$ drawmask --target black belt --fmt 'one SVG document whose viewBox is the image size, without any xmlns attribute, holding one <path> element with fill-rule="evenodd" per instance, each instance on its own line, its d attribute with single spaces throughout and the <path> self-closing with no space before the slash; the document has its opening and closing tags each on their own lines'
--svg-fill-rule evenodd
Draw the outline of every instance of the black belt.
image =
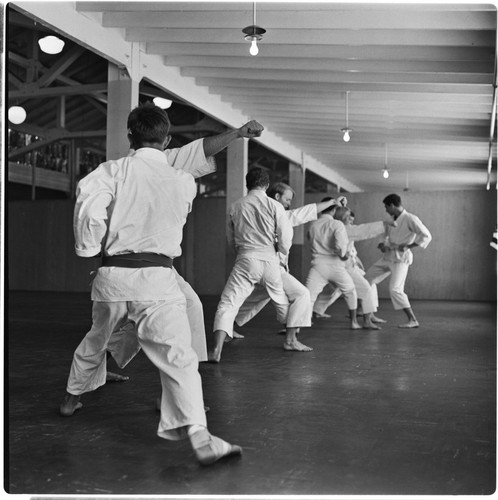
<svg viewBox="0 0 498 500">
<path fill-rule="evenodd" d="M 162 267 L 173 268 L 173 259 L 164 255 L 151 253 L 130 253 L 128 254 L 124 254 L 112 256 L 103 256 L 102 261 L 102 266 L 106 267 L 110 266 L 130 268 L 157 267 Z"/>
</svg>

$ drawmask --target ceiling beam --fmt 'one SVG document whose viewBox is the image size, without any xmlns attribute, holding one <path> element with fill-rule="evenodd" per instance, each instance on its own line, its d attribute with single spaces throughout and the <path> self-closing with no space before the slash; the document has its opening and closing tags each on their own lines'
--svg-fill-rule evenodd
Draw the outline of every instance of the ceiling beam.
<svg viewBox="0 0 498 500">
<path fill-rule="evenodd" d="M 49 67 L 47 71 L 35 82 L 39 87 L 46 87 L 54 81 L 70 66 L 79 58 L 84 51 L 84 48 L 77 45 L 75 45 L 68 50 L 63 53 L 56 61 L 53 65 Z"/>
<path fill-rule="evenodd" d="M 81 95 L 99 93 L 107 93 L 107 83 L 97 83 L 95 84 L 81 84 L 66 86 L 61 86 L 45 88 L 40 88 L 36 85 L 28 84 L 23 84 L 19 90 L 15 91 L 9 91 L 8 96 L 9 100 L 20 98 L 40 98 L 53 97 L 65 95 Z"/>
<path fill-rule="evenodd" d="M 175 2 L 177 1 L 153 2 L 154 11 L 158 12 L 191 11 L 218 11 L 222 12 L 231 11 L 240 13 L 246 11 L 251 12 L 251 3 L 235 1 L 208 2 L 202 1 Z M 495 7 L 489 3 L 471 3 L 459 4 L 454 2 L 446 3 L 442 2 L 435 4 L 430 3 L 422 4 L 395 4 L 394 8 L 409 14 L 418 11 L 422 6 L 424 11 L 431 12 L 486 11 L 495 13 Z M 125 11 L 138 12 L 150 10 L 151 5 L 140 1 L 132 1 L 120 2 L 100 0 L 96 1 L 76 1 L 76 9 L 81 12 L 116 12 Z M 288 6 L 294 11 L 300 13 L 304 11 L 329 11 L 338 8 L 333 2 L 293 2 Z M 339 4 L 341 10 L 354 10 L 360 7 L 365 11 L 379 10 L 387 12 L 393 9 L 393 4 L 388 2 L 379 4 L 348 2 Z M 257 8 L 260 12 L 276 10 L 281 10 L 281 1 L 265 1 L 259 3 Z"/>
<path fill-rule="evenodd" d="M 299 30 L 300 36 L 299 41 L 301 45 L 331 45 L 350 46 L 389 45 L 439 47 L 461 46 L 493 47 L 495 33 L 492 29 L 487 31 L 471 30 L 388 30 L 310 30 Z M 186 42 L 209 43 L 212 39 L 219 43 L 228 43 L 248 45 L 241 33 L 239 29 L 214 29 L 210 28 L 196 29 L 172 28 L 127 28 L 125 38 L 129 42 L 146 40 L 150 42 Z M 295 30 L 278 29 L 266 33 L 264 37 L 265 43 L 272 44 L 294 44 L 296 40 Z"/>
<path fill-rule="evenodd" d="M 280 82 L 268 80 L 264 81 L 251 80 L 251 89 L 258 88 L 263 89 L 267 92 L 271 90 L 280 93 L 284 93 L 288 91 L 298 91 L 305 94 L 309 94 L 315 92 L 327 95 L 328 93 L 359 92 L 363 91 L 376 92 L 440 93 L 449 94 L 453 93 L 462 94 L 475 94 L 492 96 L 492 84 L 476 84 L 470 85 L 449 83 L 445 84 L 422 83 L 418 84 L 404 83 L 406 84 L 392 84 L 388 82 L 382 83 L 360 83 L 356 82 L 346 83 L 340 82 L 336 83 L 330 82 Z M 237 78 L 229 78 L 223 79 L 212 77 L 199 77 L 195 79 L 199 86 L 206 87 L 210 87 L 210 91 L 214 94 L 223 94 L 227 87 L 241 88 L 241 80 Z"/>
<path fill-rule="evenodd" d="M 278 10 L 260 10 L 260 4 L 257 5 L 258 23 L 267 30 L 292 29 L 298 24 L 300 29 L 350 30 L 366 30 L 392 28 L 403 30 L 430 29 L 439 30 L 443 25 L 445 30 L 491 30 L 495 28 L 493 17 L 488 11 L 465 12 L 461 11 L 423 11 L 423 9 L 412 11 L 407 16 L 407 11 L 392 5 L 389 10 L 372 8 L 367 17 L 363 10 L 347 10 L 331 4 L 329 10 L 315 10 L 301 11 L 293 10 L 292 3 L 287 3 L 284 8 L 280 5 Z M 197 11 L 163 11 L 152 9 L 145 11 L 128 11 L 114 12 L 104 11 L 102 22 L 104 27 L 137 28 L 160 28 L 201 29 L 207 26 L 218 29 L 241 29 L 252 21 L 252 5 L 247 1 L 244 11 L 235 13 L 229 10 L 214 11 L 204 10 L 203 6 Z"/>
<path fill-rule="evenodd" d="M 296 70 L 283 70 L 261 69 L 255 72 L 251 69 L 235 68 L 188 67 L 180 69 L 183 76 L 198 78 L 239 79 L 245 82 L 256 80 L 261 83 L 267 81 L 279 84 L 283 81 L 287 83 L 299 82 L 330 83 L 356 83 L 363 84 L 367 83 L 406 84 L 416 85 L 421 84 L 452 84 L 457 81 L 459 85 L 493 85 L 493 72 L 485 73 L 454 73 L 434 72 L 414 73 L 402 72 L 398 73 L 376 72 L 343 72 L 326 70 L 315 72 Z"/>
<path fill-rule="evenodd" d="M 327 58 L 301 58 L 298 62 L 300 71 L 312 71 L 316 73 L 332 70 L 339 73 L 351 71 L 360 72 L 413 73 L 474 73 L 493 74 L 493 61 L 471 61 L 467 60 L 455 61 L 421 61 L 384 59 L 370 60 L 350 60 Z M 274 70 L 296 70 L 296 58 L 286 58 L 260 57 L 256 58 L 196 55 L 194 56 L 167 56 L 164 60 L 165 65 L 185 68 L 196 67 L 240 69 Z"/>
<path fill-rule="evenodd" d="M 328 58 L 348 60 L 376 60 L 381 59 L 431 61 L 458 61 L 465 60 L 494 62 L 494 46 L 478 47 L 469 45 L 451 46 L 425 46 L 405 45 L 401 46 L 375 45 L 362 46 L 328 45 L 299 45 L 295 39 L 286 45 L 267 43 L 264 37 L 259 45 L 260 52 L 258 57 L 294 58 L 298 54 L 300 58 Z M 196 54 L 198 56 L 237 56 L 249 61 L 251 57 L 248 52 L 248 44 L 237 43 L 233 45 L 219 42 L 217 38 L 207 44 L 204 39 L 201 43 L 185 42 L 146 42 L 146 49 L 147 53 L 167 56 Z"/>
</svg>

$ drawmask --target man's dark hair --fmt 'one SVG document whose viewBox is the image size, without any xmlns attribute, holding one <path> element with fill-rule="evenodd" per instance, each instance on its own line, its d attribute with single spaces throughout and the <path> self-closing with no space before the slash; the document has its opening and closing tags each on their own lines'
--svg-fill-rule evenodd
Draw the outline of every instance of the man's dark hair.
<svg viewBox="0 0 498 500">
<path fill-rule="evenodd" d="M 295 195 L 295 191 L 288 185 L 282 182 L 279 182 L 272 184 L 268 190 L 267 191 L 267 195 L 272 198 L 275 199 L 276 194 L 279 194 L 281 196 L 288 190 L 292 192 L 294 196 Z"/>
<path fill-rule="evenodd" d="M 246 186 L 249 191 L 255 188 L 260 187 L 266 188 L 270 184 L 269 176 L 266 170 L 261 168 L 257 167 L 250 170 L 246 175 Z"/>
<path fill-rule="evenodd" d="M 338 206 L 338 204 L 336 203 L 334 204 L 333 204 L 329 207 L 321 212 L 322 214 L 325 213 L 329 213 L 336 210 Z M 322 199 L 321 202 L 326 202 L 334 199 L 333 197 L 327 196 Z"/>
<path fill-rule="evenodd" d="M 401 199 L 399 195 L 395 194 L 391 194 L 387 196 L 383 199 L 383 204 L 387 206 L 391 205 L 391 204 L 397 207 L 401 206 Z"/>
<path fill-rule="evenodd" d="M 170 127 L 170 121 L 167 112 L 150 102 L 146 102 L 132 110 L 128 117 L 127 124 L 128 132 L 131 136 L 134 147 L 140 146 L 144 143 L 159 143 L 164 141 L 168 135 Z"/>
</svg>

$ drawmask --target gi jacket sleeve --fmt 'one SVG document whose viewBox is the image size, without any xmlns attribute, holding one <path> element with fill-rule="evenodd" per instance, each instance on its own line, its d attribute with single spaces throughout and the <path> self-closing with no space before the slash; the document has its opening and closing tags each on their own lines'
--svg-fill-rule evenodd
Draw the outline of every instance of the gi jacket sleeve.
<svg viewBox="0 0 498 500">
<path fill-rule="evenodd" d="M 214 157 L 206 157 L 204 153 L 203 143 L 203 139 L 198 139 L 186 145 L 181 148 L 167 149 L 164 152 L 170 165 L 177 170 L 182 170 L 191 174 L 194 178 L 198 178 L 216 171 L 216 163 Z"/>
<path fill-rule="evenodd" d="M 286 211 L 286 213 L 292 226 L 295 227 L 316 220 L 318 216 L 317 209 L 317 205 L 314 203 Z"/>
<path fill-rule="evenodd" d="M 420 247 L 425 249 L 429 244 L 432 240 L 432 235 L 428 229 L 421 221 L 416 215 L 410 214 L 408 225 L 409 229 L 416 235 L 414 242 Z"/>
<path fill-rule="evenodd" d="M 276 224 L 276 233 L 278 244 L 278 251 L 284 255 L 288 255 L 290 249 L 292 244 L 293 232 L 292 226 L 286 214 L 285 210 L 282 205 L 277 202 L 275 204 L 276 212 L 275 216 Z"/>
<path fill-rule="evenodd" d="M 382 221 L 368 223 L 356 225 L 347 225 L 346 228 L 347 234 L 350 241 L 359 241 L 374 238 L 383 235 L 385 232 L 384 224 Z"/>
<path fill-rule="evenodd" d="M 75 250 L 77 255 L 83 257 L 92 257 L 98 255 L 101 251 L 102 242 L 106 234 L 107 229 L 108 207 L 112 204 L 115 193 L 115 185 L 112 173 L 112 168 L 110 164 L 102 164 L 94 171 L 89 174 L 78 183 L 76 195 L 77 197 L 74 212 L 73 223 L 73 227 L 75 239 Z"/>
</svg>

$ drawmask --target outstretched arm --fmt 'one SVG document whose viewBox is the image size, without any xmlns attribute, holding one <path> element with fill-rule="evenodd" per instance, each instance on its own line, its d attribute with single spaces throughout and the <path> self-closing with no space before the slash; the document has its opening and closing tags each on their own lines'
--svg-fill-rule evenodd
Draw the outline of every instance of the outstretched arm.
<svg viewBox="0 0 498 500">
<path fill-rule="evenodd" d="M 212 156 L 224 149 L 235 140 L 239 138 L 250 138 L 259 137 L 264 129 L 264 127 L 256 121 L 252 120 L 241 127 L 237 129 L 230 130 L 214 136 L 204 138 L 203 141 L 204 152 L 206 157 Z"/>
<path fill-rule="evenodd" d="M 320 213 L 333 205 L 337 205 L 338 202 L 333 198 L 331 200 L 325 201 L 320 202 L 316 203 L 317 208 L 317 212 Z"/>
</svg>

